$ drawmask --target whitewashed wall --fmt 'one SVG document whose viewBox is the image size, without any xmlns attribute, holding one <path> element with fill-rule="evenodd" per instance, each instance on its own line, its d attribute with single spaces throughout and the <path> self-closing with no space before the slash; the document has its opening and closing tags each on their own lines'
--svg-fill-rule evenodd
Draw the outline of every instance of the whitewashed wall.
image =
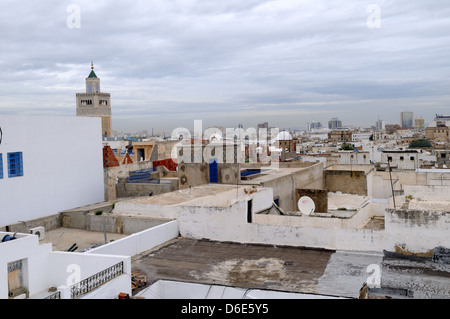
<svg viewBox="0 0 450 319">
<path fill-rule="evenodd" d="M 20 116 L 0 115 L 0 126 L 3 132 L 0 150 L 3 160 L 3 179 L 0 179 L 0 226 L 5 226 L 11 223 L 33 219 L 58 213 L 63 210 L 103 201 L 104 195 L 103 162 L 100 118 L 49 116 Z M 19 177 L 8 178 L 7 152 L 23 152 L 23 176 Z"/>
<path fill-rule="evenodd" d="M 20 234 L 16 234 L 16 239 L 0 243 L 0 299 L 8 299 L 8 272 L 7 267 L 8 263 L 20 260 L 23 260 L 23 283 L 26 288 L 28 288 L 30 295 L 38 292 L 48 287 L 46 277 L 42 276 L 42 272 L 48 265 L 48 256 L 52 250 L 51 244 L 45 244 L 39 245 L 39 241 L 37 235 Z M 0 232 L 0 241 L 7 234 L 13 237 L 13 233 Z"/>
<path fill-rule="evenodd" d="M 387 209 L 385 216 L 386 245 L 386 250 L 391 251 L 402 250 L 407 253 L 418 254 L 431 254 L 433 249 L 439 246 L 448 248 L 450 244 L 450 212 L 446 211 L 429 211 L 393 209 Z"/>
<path fill-rule="evenodd" d="M 88 296 L 84 296 L 84 298 L 93 297 L 107 299 L 116 298 L 120 292 L 131 294 L 131 256 L 109 255 L 89 253 L 63 252 L 56 251 L 49 255 L 48 267 L 44 270 L 48 281 L 49 287 L 53 286 L 67 292 L 69 286 L 108 268 L 120 262 L 123 262 L 124 268 L 124 275 L 121 276 L 108 283 L 108 289 L 101 289 L 92 291 Z"/>
<path fill-rule="evenodd" d="M 77 253 L 52 251 L 52 244 L 39 244 L 38 236 L 26 234 L 16 234 L 17 239 L 0 243 L 0 299 L 8 299 L 8 272 L 7 265 L 11 262 L 22 260 L 23 286 L 28 290 L 30 298 L 41 299 L 48 295 L 48 289 L 51 287 L 58 287 L 63 298 L 70 298 L 70 290 L 68 286 L 71 283 L 75 283 L 112 266 L 120 262 L 124 262 L 124 274 L 109 282 L 100 289 L 95 290 L 82 298 L 116 298 L 120 292 L 129 293 L 131 296 L 131 257 L 113 255 Z M 12 233 L 0 232 L 1 239 L 6 234 L 14 235 Z"/>
<path fill-rule="evenodd" d="M 282 226 L 305 227 L 333 228 L 352 229 L 363 228 L 372 217 L 377 216 L 384 216 L 384 211 L 388 206 L 388 204 L 370 203 L 360 209 L 352 216 L 348 218 L 322 217 L 310 215 L 285 215 L 263 214 L 255 215 L 255 223 L 264 225 L 278 225 Z"/>
<path fill-rule="evenodd" d="M 166 223 L 156 226 L 140 232 L 134 233 L 128 236 L 93 249 L 86 252 L 86 254 L 115 254 L 127 256 L 134 256 L 151 249 L 172 239 L 176 238 L 179 234 L 178 225 L 178 221 L 171 221 Z"/>
<path fill-rule="evenodd" d="M 273 224 L 258 224 L 259 216 L 253 215 L 253 223 L 247 223 L 247 200 L 254 198 L 253 213 L 271 207 L 273 195 L 271 188 L 264 188 L 255 193 L 239 197 L 227 205 L 217 206 L 202 206 L 196 205 L 194 200 L 187 205 L 151 205 L 130 200 L 117 203 L 114 212 L 125 212 L 161 218 L 175 218 L 179 223 L 180 235 L 187 238 L 201 239 L 205 238 L 210 240 L 277 245 L 302 246 L 319 248 L 367 251 L 382 251 L 384 247 L 384 231 L 379 231 L 367 229 L 347 229 L 304 226 L 284 224 L 278 220 Z M 362 214 L 366 218 L 376 213 L 367 207 L 367 213 Z"/>
<path fill-rule="evenodd" d="M 164 280 L 160 280 L 136 295 L 148 299 L 345 299 L 343 298 L 311 294 L 294 293 L 277 291 L 241 288 L 226 286 L 202 284 Z M 233 311 L 230 305 L 222 310 L 230 313 Z M 265 308 L 259 306 L 261 313 L 265 311 Z"/>
<path fill-rule="evenodd" d="M 437 202 L 446 201 L 450 201 L 450 187 L 443 185 L 444 186 L 436 185 L 425 185 L 427 186 L 419 185 L 404 185 L 404 192 L 405 196 L 409 195 L 416 199 L 434 201 L 439 201 Z M 450 178 L 450 175 L 446 179 Z"/>
</svg>

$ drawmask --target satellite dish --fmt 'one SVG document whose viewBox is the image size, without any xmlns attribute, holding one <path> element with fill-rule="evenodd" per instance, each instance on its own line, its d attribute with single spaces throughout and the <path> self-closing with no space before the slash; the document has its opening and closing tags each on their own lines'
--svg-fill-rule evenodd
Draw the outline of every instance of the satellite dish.
<svg viewBox="0 0 450 319">
<path fill-rule="evenodd" d="M 305 215 L 309 215 L 314 212 L 315 208 L 315 206 L 314 202 L 310 197 L 304 196 L 300 198 L 298 202 L 298 207 L 300 212 Z"/>
</svg>

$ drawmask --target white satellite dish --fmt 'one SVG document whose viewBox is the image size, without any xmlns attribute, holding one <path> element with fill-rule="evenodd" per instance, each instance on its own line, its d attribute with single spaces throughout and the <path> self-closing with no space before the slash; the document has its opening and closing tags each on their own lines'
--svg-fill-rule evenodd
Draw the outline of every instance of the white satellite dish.
<svg viewBox="0 0 450 319">
<path fill-rule="evenodd" d="M 314 212 L 315 208 L 315 206 L 314 202 L 311 198 L 307 196 L 304 196 L 300 198 L 298 202 L 298 207 L 300 212 L 305 215 L 309 215 Z"/>
</svg>

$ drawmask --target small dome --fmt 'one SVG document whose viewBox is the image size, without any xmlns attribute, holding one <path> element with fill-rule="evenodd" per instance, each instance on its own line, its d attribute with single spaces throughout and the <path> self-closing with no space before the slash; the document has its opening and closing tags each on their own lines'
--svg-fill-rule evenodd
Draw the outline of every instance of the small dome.
<svg viewBox="0 0 450 319">
<path fill-rule="evenodd" d="M 276 139 L 276 140 L 280 141 L 285 140 L 292 140 L 292 137 L 289 132 L 285 131 L 280 132 L 277 136 Z"/>
</svg>

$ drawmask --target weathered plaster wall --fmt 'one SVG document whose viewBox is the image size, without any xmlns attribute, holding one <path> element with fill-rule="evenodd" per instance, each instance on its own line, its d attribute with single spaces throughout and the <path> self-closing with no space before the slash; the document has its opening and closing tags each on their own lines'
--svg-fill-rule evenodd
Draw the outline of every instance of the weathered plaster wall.
<svg viewBox="0 0 450 319">
<path fill-rule="evenodd" d="M 328 191 L 333 192 L 339 191 L 343 193 L 363 195 L 368 195 L 367 186 L 367 177 L 366 172 L 362 171 L 355 171 L 333 170 L 325 170 L 325 187 Z"/>
<path fill-rule="evenodd" d="M 405 190 L 405 185 L 418 186 L 450 186 L 450 170 L 441 171 L 443 170 L 423 170 L 411 171 L 393 170 L 390 175 L 388 171 L 372 171 L 368 178 L 368 195 L 373 198 L 386 199 L 392 196 L 391 185 L 391 176 L 394 190 L 396 191 L 401 190 Z"/>
<path fill-rule="evenodd" d="M 129 176 L 129 172 L 143 169 L 152 168 L 154 164 L 150 161 L 144 161 L 136 163 L 129 164 L 125 164 L 118 166 L 114 167 L 104 168 L 104 200 L 107 201 L 116 199 L 118 197 L 117 194 L 116 185 L 119 178 L 126 178 Z"/>
<path fill-rule="evenodd" d="M 116 185 L 117 198 L 131 197 L 146 196 L 153 196 L 173 191 L 178 190 L 178 179 L 164 179 L 160 184 L 146 183 L 127 183 L 125 178 L 119 178 L 119 181 Z"/>
<path fill-rule="evenodd" d="M 163 218 L 176 219 L 179 223 L 180 235 L 184 237 L 199 239 L 205 238 L 210 240 L 238 242 L 313 247 L 333 249 L 366 250 L 381 251 L 384 246 L 384 231 L 368 229 L 349 229 L 339 228 L 343 225 L 330 225 L 330 228 L 322 227 L 313 224 L 320 221 L 327 222 L 327 218 L 309 218 L 312 224 L 298 226 L 291 221 L 295 218 L 301 222 L 304 217 L 270 216 L 257 213 L 269 208 L 272 204 L 273 194 L 271 188 L 266 188 L 244 196 L 240 195 L 232 199 L 233 189 L 226 193 L 222 203 L 216 205 L 213 198 L 221 197 L 220 194 L 209 199 L 210 205 L 206 206 L 208 199 L 194 200 L 177 205 L 161 205 L 141 203 L 134 201 L 124 201 L 116 204 L 114 212 L 119 213 L 126 212 L 141 215 Z M 253 198 L 252 223 L 247 222 L 247 201 Z M 369 209 L 361 214 L 362 220 L 354 220 L 357 224 L 361 224 L 367 220 L 372 213 Z M 274 217 L 277 222 L 272 222 Z"/>
<path fill-rule="evenodd" d="M 179 188 L 184 189 L 195 186 L 202 185 L 209 182 L 209 165 L 206 163 L 180 163 L 178 167 L 179 181 Z"/>
<path fill-rule="evenodd" d="M 301 215 L 299 212 L 298 215 L 287 215 L 261 214 L 255 215 L 254 222 L 255 223 L 263 225 L 272 225 L 296 227 L 312 227 L 328 229 L 332 229 L 336 228 L 343 229 L 362 229 L 372 217 L 383 215 L 387 204 L 370 203 L 352 214 L 350 217 L 338 217 L 314 215 Z"/>
<path fill-rule="evenodd" d="M 386 209 L 385 220 L 386 241 L 385 246 L 385 250 L 407 254 L 414 254 L 423 255 L 432 254 L 432 250 L 439 246 L 450 247 L 450 212 L 446 211 L 428 211 L 414 210 L 392 209 Z"/>
<path fill-rule="evenodd" d="M 442 202 L 445 201 L 450 201 L 450 187 L 446 186 L 434 185 L 427 186 L 417 185 L 404 185 L 404 195 L 407 196 L 411 196 L 411 197 L 419 200 L 436 201 Z"/>
<path fill-rule="evenodd" d="M 315 205 L 315 211 L 318 212 L 328 212 L 328 191 L 324 190 L 306 189 L 297 189 L 296 192 L 296 197 L 295 199 L 298 204 L 299 199 L 304 196 L 310 197 L 313 201 Z"/>
<path fill-rule="evenodd" d="M 243 181 L 242 183 L 248 185 L 257 185 L 273 189 L 273 198 L 278 199 L 280 208 L 285 211 L 293 211 L 297 210 L 296 189 L 323 189 L 325 184 L 324 182 L 323 163 L 317 163 L 313 164 L 309 163 L 282 163 L 280 170 L 275 173 L 271 174 L 266 178 L 257 178 L 253 180 Z"/>
</svg>

